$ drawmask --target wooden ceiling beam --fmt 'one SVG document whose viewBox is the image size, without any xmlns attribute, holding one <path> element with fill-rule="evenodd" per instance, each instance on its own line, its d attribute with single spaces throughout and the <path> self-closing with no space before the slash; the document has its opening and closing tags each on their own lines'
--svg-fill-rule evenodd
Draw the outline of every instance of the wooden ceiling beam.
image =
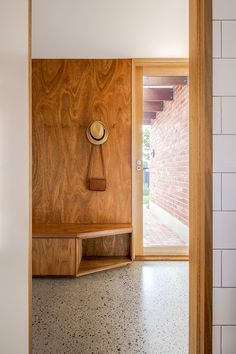
<svg viewBox="0 0 236 354">
<path fill-rule="evenodd" d="M 153 121 L 153 120 L 148 118 L 144 118 L 143 123 L 145 125 L 151 125 Z"/>
<path fill-rule="evenodd" d="M 144 112 L 159 112 L 163 111 L 164 105 L 163 101 L 144 101 Z"/>
<path fill-rule="evenodd" d="M 188 77 L 186 76 L 149 76 L 145 76 L 143 79 L 143 85 L 146 86 L 170 86 L 183 85 L 187 85 L 188 83 Z"/>
<path fill-rule="evenodd" d="M 156 112 L 144 112 L 143 116 L 144 120 L 147 119 L 147 120 L 150 119 L 156 119 Z"/>
<path fill-rule="evenodd" d="M 151 100 L 164 101 L 168 101 L 173 100 L 173 88 L 144 88 L 143 90 L 144 100 L 148 100 L 147 101 Z"/>
</svg>

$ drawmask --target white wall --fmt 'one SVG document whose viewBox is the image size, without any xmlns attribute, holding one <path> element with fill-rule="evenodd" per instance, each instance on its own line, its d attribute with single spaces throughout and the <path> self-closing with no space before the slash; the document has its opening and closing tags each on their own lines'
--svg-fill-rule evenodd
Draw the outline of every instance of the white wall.
<svg viewBox="0 0 236 354">
<path fill-rule="evenodd" d="M 27 23 L 28 5 L 27 0 L 1 0 L 0 17 L 0 177 L 0 277 L 1 281 L 0 302 L 0 349 L 5 354 L 26 354 L 28 343 L 28 283 L 27 275 L 28 269 L 27 260 L 28 238 L 28 171 L 29 163 L 28 159 L 27 62 Z M 63 10 L 63 0 L 34 0 L 34 57 L 41 57 L 136 57 L 172 57 L 187 57 L 186 32 L 187 20 L 181 16 L 180 10 L 186 12 L 186 1 L 166 0 L 161 2 L 153 1 L 145 2 L 145 7 L 150 13 L 146 14 L 141 7 L 144 3 L 132 0 L 108 1 L 101 1 L 83 0 L 83 12 L 81 6 L 82 0 L 73 1 Z M 236 141 L 236 6 L 235 0 L 213 0 L 214 58 L 214 122 L 213 126 L 214 156 L 214 309 L 213 354 L 235 354 L 236 350 L 236 235 L 236 165 L 235 161 Z M 101 16 L 114 10 L 113 16 L 103 22 Z M 70 18 L 69 25 L 65 26 L 65 20 Z M 135 3 L 139 13 L 131 7 Z M 97 18 L 99 26 L 93 24 Z M 99 8 L 95 7 L 96 2 L 100 4 Z M 166 29 L 164 36 L 161 27 Z M 75 35 L 77 27 L 80 33 Z M 131 26 L 131 19 L 136 26 Z M 123 32 L 118 31 L 118 24 Z M 129 36 L 127 29 L 132 30 Z M 141 20 L 142 26 L 137 25 Z"/>
<path fill-rule="evenodd" d="M 84 1 L 82 10 L 82 0 L 68 2 L 63 0 L 51 0 L 50 4 L 45 0 L 34 0 L 34 57 L 187 57 L 187 1 L 122 0 L 118 1 L 101 0 L 96 2 L 91 0 Z M 213 75 L 213 150 L 214 170 L 213 179 L 214 183 L 213 242 L 214 265 L 213 314 L 213 354 L 236 354 L 236 348 L 236 211 L 236 76 L 236 0 L 213 0 L 213 32 L 214 36 L 213 57 L 214 70 Z M 55 1 L 57 10 L 55 13 Z"/>
<path fill-rule="evenodd" d="M 28 175 L 29 171 L 28 120 L 28 0 L 1 0 L 0 5 L 0 123 L 0 353 L 5 354 L 28 354 L 28 240 L 29 218 L 29 200 L 28 202 L 29 180 Z"/>
<path fill-rule="evenodd" d="M 213 291 L 213 343 L 214 347 L 213 354 L 236 354 L 236 44 L 235 40 L 236 36 L 236 0 L 213 0 L 213 97 L 213 168 L 214 172 L 213 177 L 213 204 L 214 208 L 213 217 L 213 255 L 214 263 L 213 268 L 214 272 Z"/>
<path fill-rule="evenodd" d="M 154 57 L 188 57 L 188 0 L 64 0 L 33 0 L 33 58 L 92 58 L 129 57 L 133 58 Z"/>
</svg>

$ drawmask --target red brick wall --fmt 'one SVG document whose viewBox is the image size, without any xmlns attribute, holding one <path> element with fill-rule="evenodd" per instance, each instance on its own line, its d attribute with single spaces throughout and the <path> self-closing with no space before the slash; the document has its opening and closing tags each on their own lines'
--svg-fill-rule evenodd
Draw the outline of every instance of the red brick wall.
<svg viewBox="0 0 236 354">
<path fill-rule="evenodd" d="M 164 107 L 164 111 L 159 113 L 151 128 L 150 140 L 151 148 L 156 152 L 150 163 L 150 200 L 168 212 L 173 216 L 186 225 L 188 225 L 188 199 L 189 201 L 188 190 L 189 185 L 188 176 L 189 141 L 188 112 L 188 86 L 174 86 L 174 101 L 165 102 Z"/>
</svg>

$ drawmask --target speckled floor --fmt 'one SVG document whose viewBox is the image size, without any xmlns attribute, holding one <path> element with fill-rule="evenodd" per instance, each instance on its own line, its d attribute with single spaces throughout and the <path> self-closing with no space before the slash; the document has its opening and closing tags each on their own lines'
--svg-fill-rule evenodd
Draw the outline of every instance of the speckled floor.
<svg viewBox="0 0 236 354">
<path fill-rule="evenodd" d="M 75 279 L 63 278 L 33 279 L 33 354 L 61 354 L 65 353 L 76 354 L 111 354 L 115 353 L 130 354 L 188 354 L 188 262 L 135 262 L 129 266 L 99 273 Z"/>
</svg>

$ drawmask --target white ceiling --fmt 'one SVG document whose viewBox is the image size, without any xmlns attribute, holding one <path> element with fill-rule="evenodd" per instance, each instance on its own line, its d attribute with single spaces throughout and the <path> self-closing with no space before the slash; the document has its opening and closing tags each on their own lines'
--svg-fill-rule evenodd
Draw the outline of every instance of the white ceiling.
<svg viewBox="0 0 236 354">
<path fill-rule="evenodd" d="M 139 58 L 167 57 L 188 58 L 188 0 L 33 0 L 33 58 L 120 58 L 124 57 Z"/>
</svg>

